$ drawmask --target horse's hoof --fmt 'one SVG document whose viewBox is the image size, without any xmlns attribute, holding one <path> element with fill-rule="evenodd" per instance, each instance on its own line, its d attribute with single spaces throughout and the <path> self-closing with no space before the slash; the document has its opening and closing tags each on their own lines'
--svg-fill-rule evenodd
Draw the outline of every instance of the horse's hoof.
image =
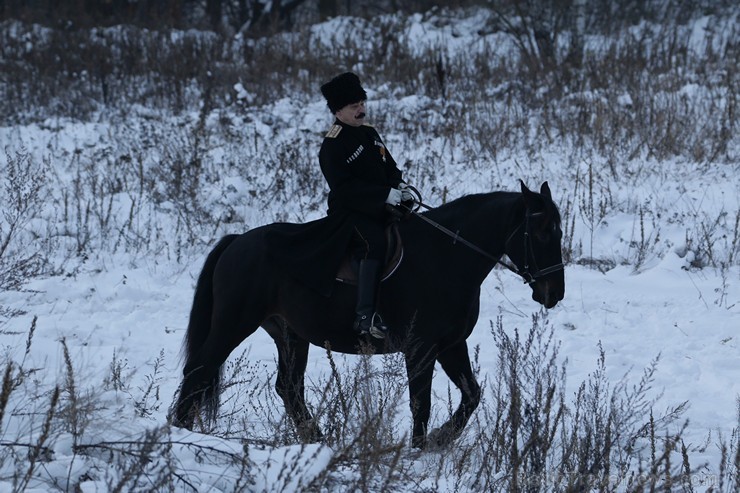
<svg viewBox="0 0 740 493">
<path fill-rule="evenodd" d="M 455 432 L 452 427 L 446 424 L 433 430 L 428 434 L 426 448 L 429 450 L 438 450 L 447 448 L 459 435 Z"/>
<path fill-rule="evenodd" d="M 294 421 L 295 429 L 300 440 L 304 443 L 320 443 L 324 441 L 324 437 L 315 419 L 311 418 L 312 419 L 302 420 L 299 422 Z"/>
<path fill-rule="evenodd" d="M 412 442 L 411 444 L 412 448 L 419 449 L 425 449 L 426 447 L 426 437 L 424 436 L 414 436 L 416 437 L 412 437 Z"/>
<path fill-rule="evenodd" d="M 318 428 L 313 430 L 307 431 L 299 432 L 299 436 L 304 443 L 323 443 L 325 439 L 322 432 Z"/>
</svg>

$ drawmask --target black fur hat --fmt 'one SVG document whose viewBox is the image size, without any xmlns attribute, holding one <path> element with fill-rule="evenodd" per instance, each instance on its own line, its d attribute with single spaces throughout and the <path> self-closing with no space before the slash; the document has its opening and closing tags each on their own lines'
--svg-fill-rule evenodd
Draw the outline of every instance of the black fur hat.
<svg viewBox="0 0 740 493">
<path fill-rule="evenodd" d="M 358 76 L 351 72 L 346 72 L 335 77 L 321 86 L 321 91 L 327 102 L 328 107 L 332 113 L 335 113 L 347 105 L 366 100 L 368 96 L 360 83 Z"/>
</svg>

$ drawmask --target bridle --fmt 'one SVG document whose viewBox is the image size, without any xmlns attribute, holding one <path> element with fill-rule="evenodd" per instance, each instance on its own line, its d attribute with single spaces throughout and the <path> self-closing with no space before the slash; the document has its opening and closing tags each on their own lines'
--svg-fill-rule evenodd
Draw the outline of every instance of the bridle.
<svg viewBox="0 0 740 493">
<path fill-rule="evenodd" d="M 508 246 L 516 232 L 524 226 L 524 268 L 515 272 L 523 278 L 525 283 L 532 284 L 538 279 L 547 275 L 564 269 L 563 263 L 558 263 L 543 269 L 539 269 L 536 260 L 532 246 L 532 242 L 529 225 L 529 219 L 545 213 L 542 212 L 532 213 L 525 211 L 525 220 L 516 227 L 508 237 L 505 243 L 505 249 L 508 250 Z M 530 258 L 532 266 L 530 266 Z"/>
<path fill-rule="evenodd" d="M 524 227 L 524 268 L 522 269 L 491 254 L 469 241 L 459 236 L 459 230 L 454 232 L 418 212 L 420 207 L 430 210 L 433 208 L 422 202 L 420 192 L 412 186 L 407 186 L 417 196 L 414 200 L 415 207 L 409 207 L 403 204 L 401 205 L 410 213 L 421 219 L 453 239 L 453 244 L 460 243 L 518 275 L 523 278 L 524 282 L 530 285 L 534 283 L 540 278 L 557 271 L 565 269 L 562 262 L 542 269 L 538 267 L 533 251 L 529 228 L 529 217 L 535 217 L 544 213 L 531 213 L 526 210 L 524 220 L 510 233 L 504 244 L 506 249 L 516 233 Z"/>
</svg>

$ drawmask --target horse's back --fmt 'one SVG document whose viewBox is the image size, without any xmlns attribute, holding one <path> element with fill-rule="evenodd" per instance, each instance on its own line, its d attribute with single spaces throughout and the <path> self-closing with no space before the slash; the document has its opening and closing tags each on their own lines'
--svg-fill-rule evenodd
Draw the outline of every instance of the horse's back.
<svg viewBox="0 0 740 493">
<path fill-rule="evenodd" d="M 271 225 L 265 225 L 237 235 L 226 235 L 217 245 L 214 250 L 224 243 L 228 242 L 217 263 L 214 275 L 223 282 L 238 283 L 246 283 L 251 278 L 264 276 L 268 274 L 265 270 L 268 256 L 265 241 L 265 236 L 269 231 Z"/>
</svg>

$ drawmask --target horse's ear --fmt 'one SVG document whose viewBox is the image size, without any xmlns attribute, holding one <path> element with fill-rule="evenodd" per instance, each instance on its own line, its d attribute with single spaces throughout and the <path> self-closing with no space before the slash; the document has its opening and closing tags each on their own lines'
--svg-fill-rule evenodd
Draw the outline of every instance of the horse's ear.
<svg viewBox="0 0 740 493">
<path fill-rule="evenodd" d="M 550 200 L 552 200 L 552 197 L 550 189 L 547 181 L 545 181 L 542 185 L 540 191 L 541 194 Z"/>
<path fill-rule="evenodd" d="M 522 180 L 520 180 L 521 191 L 523 196 L 525 205 L 528 210 L 534 210 L 538 207 L 536 206 L 542 201 L 537 199 L 537 195 L 528 188 Z"/>
</svg>

